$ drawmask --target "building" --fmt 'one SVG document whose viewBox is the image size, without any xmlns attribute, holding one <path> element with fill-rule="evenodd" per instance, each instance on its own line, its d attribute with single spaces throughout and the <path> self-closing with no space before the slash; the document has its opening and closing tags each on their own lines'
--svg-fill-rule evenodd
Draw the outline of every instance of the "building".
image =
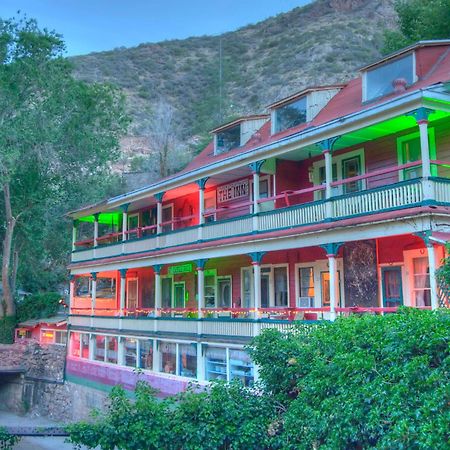
<svg viewBox="0 0 450 450">
<path fill-rule="evenodd" d="M 238 378 L 249 385 L 258 374 L 242 347 L 264 328 L 286 329 L 295 321 L 306 325 L 315 320 L 333 320 L 337 315 L 358 312 L 382 313 L 395 311 L 400 304 L 425 309 L 443 306 L 446 300 L 439 298 L 435 272 L 442 260 L 450 230 L 450 40 L 420 42 L 362 68 L 359 77 L 343 85 L 312 87 L 268 106 L 268 114 L 243 117 L 212 130 L 213 141 L 182 171 L 155 184 L 70 213 L 74 221 L 71 272 L 71 306 L 67 379 L 101 385 L 120 383 L 132 387 L 139 367 L 144 378 L 167 395 L 185 389 L 189 381 Z"/>
<path fill-rule="evenodd" d="M 57 315 L 48 318 L 32 319 L 19 323 L 15 330 L 15 342 L 23 342 L 31 340 L 44 345 L 52 344 L 59 345 L 66 345 L 67 337 L 67 315 Z"/>
</svg>

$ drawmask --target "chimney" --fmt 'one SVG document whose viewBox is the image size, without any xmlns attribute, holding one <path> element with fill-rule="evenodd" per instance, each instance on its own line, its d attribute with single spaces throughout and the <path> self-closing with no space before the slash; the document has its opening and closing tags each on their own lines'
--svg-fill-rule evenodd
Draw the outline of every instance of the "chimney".
<svg viewBox="0 0 450 450">
<path fill-rule="evenodd" d="M 400 93 L 404 93 L 406 91 L 407 85 L 407 80 L 404 78 L 396 78 L 392 83 L 392 84 L 394 88 L 394 92 L 398 94 Z"/>
</svg>

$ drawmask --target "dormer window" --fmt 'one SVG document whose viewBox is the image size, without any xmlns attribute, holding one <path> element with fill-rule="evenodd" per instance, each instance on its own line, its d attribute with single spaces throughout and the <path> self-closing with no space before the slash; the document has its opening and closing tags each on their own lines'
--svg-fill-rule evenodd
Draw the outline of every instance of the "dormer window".
<svg viewBox="0 0 450 450">
<path fill-rule="evenodd" d="M 232 149 L 241 146 L 241 124 L 239 124 L 216 133 L 216 138 L 215 153 L 218 154 L 230 151 Z"/>
<path fill-rule="evenodd" d="M 409 86 L 416 81 L 416 77 L 414 69 L 415 61 L 413 52 L 405 56 L 375 67 L 364 73 L 363 101 L 369 101 L 377 98 L 382 97 L 395 91 L 398 85 Z"/>
<path fill-rule="evenodd" d="M 291 102 L 277 108 L 273 112 L 273 133 L 277 133 L 290 128 L 294 127 L 307 121 L 307 98 L 308 97 L 304 96 L 292 102 Z"/>
</svg>

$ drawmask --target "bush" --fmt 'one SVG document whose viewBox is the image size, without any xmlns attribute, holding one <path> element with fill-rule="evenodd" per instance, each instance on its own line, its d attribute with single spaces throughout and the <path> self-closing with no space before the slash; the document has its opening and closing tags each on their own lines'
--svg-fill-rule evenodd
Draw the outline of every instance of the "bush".
<svg viewBox="0 0 450 450">
<path fill-rule="evenodd" d="M 14 331 L 16 323 L 16 319 L 17 318 L 8 316 L 6 317 L 0 318 L 0 343 L 11 344 L 14 340 Z"/>
<path fill-rule="evenodd" d="M 7 431 L 4 427 L 0 427 L 0 450 L 12 450 L 17 443 L 19 442 L 20 438 L 20 437 L 11 434 L 7 432 Z"/>
<path fill-rule="evenodd" d="M 20 322 L 25 321 L 30 319 L 34 319 L 50 317 L 56 314 L 59 308 L 59 302 L 61 298 L 61 294 L 49 292 L 51 293 L 32 294 L 34 295 L 27 296 L 17 304 L 17 321 Z"/>
</svg>

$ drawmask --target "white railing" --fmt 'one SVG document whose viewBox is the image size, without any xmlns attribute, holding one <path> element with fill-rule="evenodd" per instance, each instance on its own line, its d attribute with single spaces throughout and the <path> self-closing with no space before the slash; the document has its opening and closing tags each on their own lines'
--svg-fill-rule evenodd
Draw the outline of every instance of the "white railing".
<svg viewBox="0 0 450 450">
<path fill-rule="evenodd" d="M 325 206 L 323 202 L 321 203 L 302 205 L 280 210 L 276 210 L 266 213 L 261 214 L 259 218 L 259 231 L 265 231 L 280 228 L 284 228 L 320 222 L 326 218 Z"/>
<path fill-rule="evenodd" d="M 441 203 L 450 203 L 450 180 L 440 179 L 438 179 L 433 181 L 434 186 L 435 198 L 437 202 Z"/>
<path fill-rule="evenodd" d="M 203 227 L 202 234 L 204 240 L 215 239 L 225 237 L 229 237 L 235 235 L 244 234 L 252 232 L 252 217 L 246 217 L 240 218 L 238 217 L 234 220 L 229 220 L 217 223 L 212 224 L 208 224 Z"/>
<path fill-rule="evenodd" d="M 69 322 L 71 327 L 90 327 L 112 332 L 147 332 L 165 334 L 163 333 L 182 335 L 186 334 L 216 337 L 218 336 L 229 337 L 231 336 L 245 338 L 250 338 L 260 334 L 261 331 L 268 328 L 275 328 L 281 331 L 288 331 L 294 329 L 295 325 L 291 322 L 248 320 L 237 319 L 233 320 L 227 319 L 222 320 L 218 319 L 208 319 L 204 320 L 186 319 L 181 318 L 177 319 L 147 318 L 129 318 L 89 316 L 84 316 L 70 315 Z"/>
<path fill-rule="evenodd" d="M 333 200 L 334 217 L 337 218 L 367 213 L 371 213 L 394 208 L 415 204 L 421 202 L 423 198 L 422 186 L 419 180 L 412 183 L 409 182 L 371 191 L 367 191 L 356 194 L 341 197 Z"/>
</svg>

